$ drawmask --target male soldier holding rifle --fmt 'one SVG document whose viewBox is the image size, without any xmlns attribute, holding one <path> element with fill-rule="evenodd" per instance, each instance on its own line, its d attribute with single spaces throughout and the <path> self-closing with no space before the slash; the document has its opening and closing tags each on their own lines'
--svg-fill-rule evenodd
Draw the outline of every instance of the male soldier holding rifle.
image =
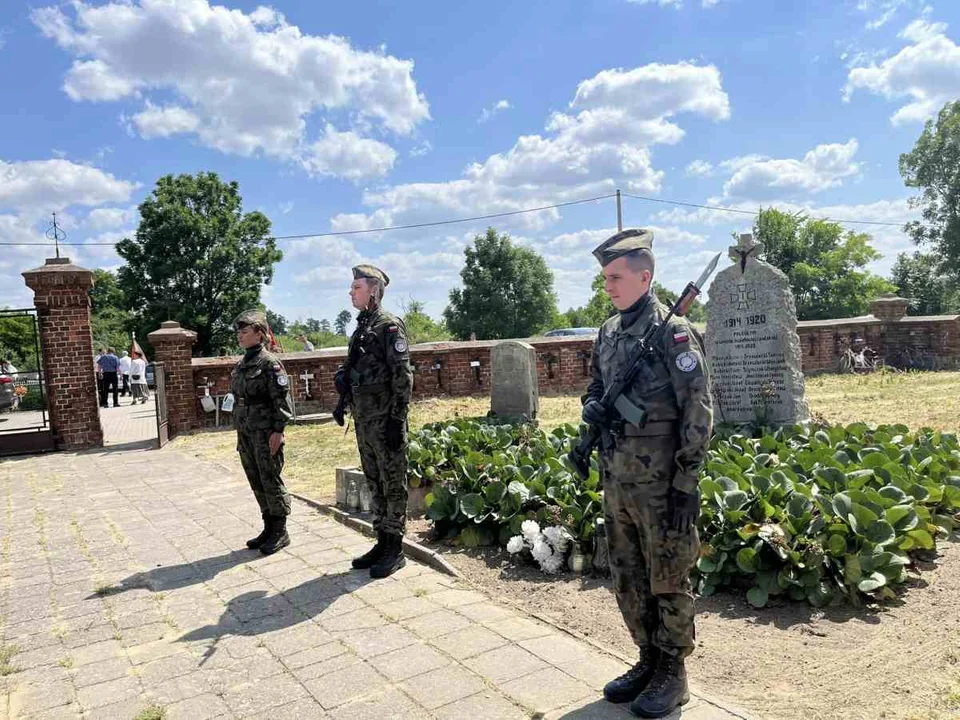
<svg viewBox="0 0 960 720">
<path fill-rule="evenodd" d="M 689 575 L 700 551 L 696 525 L 700 506 L 698 474 L 706 455 L 712 430 L 712 401 L 701 343 L 683 316 L 716 265 L 717 257 L 697 283 L 690 283 L 671 310 L 659 303 L 651 291 L 655 263 L 650 230 L 622 230 L 593 251 L 603 270 L 606 291 L 618 312 L 601 327 L 593 352 L 592 375 L 581 415 L 591 430 L 569 457 L 582 474 L 589 471 L 589 456 L 597 443 L 604 494 L 606 534 L 615 596 L 632 637 L 640 650 L 640 661 L 626 673 L 607 684 L 603 695 L 613 703 L 631 702 L 630 711 L 644 718 L 662 718 L 690 699 L 683 660 L 694 650 L 694 603 Z"/>
</svg>

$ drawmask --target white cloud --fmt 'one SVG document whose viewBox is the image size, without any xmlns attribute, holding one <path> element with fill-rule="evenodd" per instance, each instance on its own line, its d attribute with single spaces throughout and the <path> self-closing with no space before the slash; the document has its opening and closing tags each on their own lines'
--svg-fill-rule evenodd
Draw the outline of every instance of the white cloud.
<svg viewBox="0 0 960 720">
<path fill-rule="evenodd" d="M 722 0 L 702 0 L 702 7 L 706 9 L 712 8 L 718 4 Z"/>
<path fill-rule="evenodd" d="M 148 139 L 160 137 L 167 137 L 177 134 L 195 133 L 202 123 L 197 116 L 185 108 L 174 106 L 158 107 L 147 101 L 145 109 L 132 117 L 131 121 L 143 138 Z"/>
<path fill-rule="evenodd" d="M 869 30 L 876 30 L 886 25 L 896 14 L 901 8 L 910 4 L 912 0 L 882 0 L 878 2 L 871 0 L 861 0 L 858 4 L 858 9 L 868 14 L 879 13 L 867 21 L 865 27 Z"/>
<path fill-rule="evenodd" d="M 319 140 L 308 146 L 302 155 L 301 164 L 310 174 L 317 175 L 337 176 L 354 181 L 370 178 L 382 177 L 393 167 L 397 154 L 393 148 L 382 142 L 360 136 L 352 131 L 340 132 L 328 124 Z"/>
<path fill-rule="evenodd" d="M 278 203 L 278 208 L 281 214 L 284 215 L 289 214 L 293 209 L 295 205 L 294 201 L 287 201 Z"/>
<path fill-rule="evenodd" d="M 271 8 L 260 7 L 249 14 L 202 0 L 119 0 L 96 6 L 77 1 L 66 11 L 60 7 L 46 7 L 33 11 L 32 19 L 42 32 L 75 57 L 63 87 L 72 100 L 101 101 L 144 98 L 144 109 L 133 117 L 133 123 L 144 137 L 162 137 L 177 133 L 195 134 L 203 144 L 224 152 L 251 155 L 259 152 L 284 160 L 298 160 L 306 142 L 307 121 L 337 122 L 335 115 L 352 118 L 355 132 L 378 127 L 399 135 L 407 135 L 429 117 L 428 104 L 413 80 L 413 62 L 375 51 L 357 50 L 345 37 L 308 35 Z M 313 159 L 309 149 L 305 162 L 319 164 L 318 173 L 357 177 L 350 167 L 330 166 Z M 154 92 L 160 97 L 174 96 L 174 102 L 160 106 L 150 97 Z M 372 166 L 379 172 L 386 154 L 380 149 Z M 351 152 L 337 157 L 353 159 Z"/>
<path fill-rule="evenodd" d="M 713 173 L 713 167 L 710 162 L 698 159 L 693 161 L 686 167 L 685 172 L 686 175 L 696 177 L 710 177 Z"/>
<path fill-rule="evenodd" d="M 960 46 L 943 34 L 946 27 L 944 23 L 934 23 L 922 18 L 912 22 L 900 35 L 914 43 L 903 48 L 895 55 L 880 62 L 850 69 L 844 92 L 844 100 L 849 101 L 855 91 L 862 89 L 890 100 L 910 98 L 909 102 L 898 109 L 891 117 L 891 122 L 896 125 L 923 121 L 935 114 L 945 103 L 960 97 Z"/>
<path fill-rule="evenodd" d="M 487 108 L 483 109 L 477 121 L 479 123 L 485 123 L 497 114 L 504 110 L 509 109 L 512 107 L 508 100 L 503 99 L 494 104 L 491 108 Z"/>
<path fill-rule="evenodd" d="M 423 140 L 422 142 L 410 149 L 409 156 L 415 158 L 424 156 L 431 152 L 433 148 L 432 144 L 427 140 Z"/>
<path fill-rule="evenodd" d="M 92 230 L 97 231 L 112 230 L 135 222 L 138 216 L 138 211 L 136 207 L 131 207 L 127 208 L 98 208 L 90 211 L 84 221 L 84 226 Z"/>
<path fill-rule="evenodd" d="M 844 143 L 823 144 L 806 153 L 803 159 L 776 159 L 754 156 L 733 159 L 724 163 L 723 167 L 734 171 L 724 185 L 724 198 L 761 199 L 799 193 L 816 193 L 841 184 L 843 179 L 858 174 L 860 167 L 853 159 L 858 149 L 856 138 Z"/>
<path fill-rule="evenodd" d="M 123 202 L 128 200 L 136 185 L 130 182 L 118 179 L 111 174 L 96 168 L 57 158 L 47 160 L 15 162 L 10 163 L 0 160 L 0 208 L 9 208 L 21 210 L 40 210 L 47 212 L 63 209 L 72 205 L 94 206 L 111 202 Z"/>
<path fill-rule="evenodd" d="M 674 65 L 654 64 L 631 70 L 606 70 L 579 84 L 570 106 L 577 114 L 553 113 L 547 120 L 544 134 L 521 135 L 510 149 L 466 166 L 459 178 L 441 182 L 394 185 L 365 191 L 363 200 L 370 213 L 337 215 L 330 223 L 334 231 L 358 229 L 512 211 L 610 193 L 618 186 L 632 192 L 657 193 L 664 173 L 653 168 L 650 146 L 680 141 L 684 131 L 668 119 L 687 112 L 718 120 L 729 118 L 729 101 L 721 86 L 720 72 L 714 67 L 682 63 Z M 515 217 L 512 223 L 528 230 L 537 230 L 560 218 L 557 209 Z"/>
</svg>

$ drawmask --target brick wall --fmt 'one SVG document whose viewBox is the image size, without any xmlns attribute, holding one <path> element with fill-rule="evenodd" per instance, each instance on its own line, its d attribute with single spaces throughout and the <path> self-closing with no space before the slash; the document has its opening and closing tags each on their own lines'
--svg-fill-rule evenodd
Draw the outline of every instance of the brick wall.
<svg viewBox="0 0 960 720">
<path fill-rule="evenodd" d="M 415 369 L 413 394 L 415 398 L 449 396 L 490 395 L 490 350 L 498 341 L 421 343 L 411 347 L 411 359 Z M 280 357 L 291 379 L 292 392 L 300 413 L 322 410 L 331 411 L 336 405 L 338 396 L 334 387 L 334 374 L 346 357 L 346 348 L 330 348 L 317 351 L 286 353 Z M 537 352 L 539 392 L 581 392 L 587 387 L 592 337 L 560 337 L 528 340 Z M 229 392 L 229 375 L 238 358 L 193 358 L 192 363 L 194 386 L 194 408 L 198 424 L 211 425 L 214 421 L 214 414 L 203 413 L 199 400 L 205 385 L 209 385 L 211 394 L 220 395 Z M 314 376 L 310 381 L 310 396 L 306 395 L 306 382 L 300 377 L 305 372 Z M 471 366 L 475 362 L 480 362 L 478 367 Z"/>
<path fill-rule="evenodd" d="M 38 314 L 44 375 L 49 416 L 56 449 L 73 450 L 103 446 L 103 440 L 96 387 L 89 292 L 93 286 L 93 272 L 71 264 L 68 258 L 47 259 L 45 266 L 22 273 L 26 283 L 35 293 L 34 303 Z"/>
<path fill-rule="evenodd" d="M 191 361 L 191 351 L 197 336 L 195 332 L 184 329 L 175 321 L 168 321 L 161 324 L 161 328 L 149 334 L 148 338 L 154 347 L 156 361 L 163 363 L 168 423 L 168 435 L 171 439 L 178 433 L 202 427 L 202 423 L 198 411 Z"/>
</svg>

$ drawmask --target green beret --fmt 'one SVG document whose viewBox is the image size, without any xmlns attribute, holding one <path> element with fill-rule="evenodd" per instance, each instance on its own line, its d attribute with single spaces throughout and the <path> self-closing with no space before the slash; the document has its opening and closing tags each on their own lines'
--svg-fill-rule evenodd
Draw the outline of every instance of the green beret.
<svg viewBox="0 0 960 720">
<path fill-rule="evenodd" d="M 354 279 L 359 279 L 364 278 L 369 279 L 373 279 L 381 281 L 385 288 L 389 283 L 389 278 L 386 273 L 372 265 L 367 264 L 364 264 L 353 267 L 352 270 Z"/>
<path fill-rule="evenodd" d="M 606 240 L 592 252 L 602 267 L 616 259 L 634 251 L 645 251 L 653 258 L 652 246 L 654 237 L 652 231 L 645 229 L 628 229 L 620 232 Z"/>
<path fill-rule="evenodd" d="M 268 332 L 268 324 L 265 312 L 258 309 L 250 309 L 239 314 L 235 319 L 233 323 L 234 329 L 239 329 L 245 326 L 252 326 L 260 329 L 264 332 Z"/>
</svg>

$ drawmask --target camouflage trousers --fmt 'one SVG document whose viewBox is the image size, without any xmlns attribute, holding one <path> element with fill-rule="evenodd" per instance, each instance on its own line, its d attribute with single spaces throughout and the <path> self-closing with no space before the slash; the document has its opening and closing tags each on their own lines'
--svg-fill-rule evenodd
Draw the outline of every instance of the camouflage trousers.
<svg viewBox="0 0 960 720">
<path fill-rule="evenodd" d="M 675 470 L 676 439 L 669 437 L 627 437 L 619 440 L 616 450 L 601 455 L 604 495 L 604 510 L 609 559 L 615 595 L 626 624 L 635 643 L 641 648 L 653 645 L 665 653 L 683 659 L 693 651 L 695 643 L 694 603 L 690 573 L 699 553 L 699 541 L 696 527 L 685 533 L 670 529 L 669 487 Z"/>
<path fill-rule="evenodd" d="M 373 529 L 390 534 L 403 535 L 405 531 L 406 512 L 408 495 L 407 474 L 407 436 L 405 428 L 403 446 L 397 451 L 388 450 L 386 436 L 387 415 L 370 419 L 355 419 L 356 433 L 362 469 L 372 496 Z"/>
<path fill-rule="evenodd" d="M 247 432 L 238 430 L 238 450 L 244 471 L 262 514 L 281 516 L 289 515 L 291 511 L 290 497 L 281 475 L 284 463 L 283 446 L 274 456 L 270 454 L 269 442 L 270 430 Z"/>
</svg>

